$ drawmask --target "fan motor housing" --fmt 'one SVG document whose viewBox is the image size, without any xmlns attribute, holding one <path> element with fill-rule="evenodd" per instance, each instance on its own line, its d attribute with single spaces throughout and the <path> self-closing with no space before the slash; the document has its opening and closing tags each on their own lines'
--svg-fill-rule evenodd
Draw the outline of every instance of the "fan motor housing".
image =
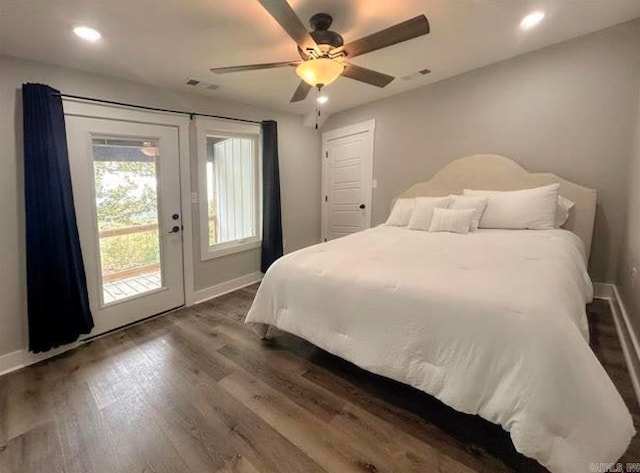
<svg viewBox="0 0 640 473">
<path fill-rule="evenodd" d="M 335 48 L 341 47 L 344 43 L 342 36 L 338 33 L 329 29 L 333 21 L 332 16 L 326 13 L 317 13 L 310 18 L 309 23 L 312 29 L 309 34 L 318 45 L 322 53 L 326 53 Z M 300 53 L 304 60 L 308 55 L 301 51 Z"/>
<path fill-rule="evenodd" d="M 328 30 L 318 30 L 314 31 L 310 31 L 310 35 L 319 46 L 324 45 L 328 45 L 334 48 L 342 46 L 344 43 L 342 36 L 336 32 Z"/>
</svg>

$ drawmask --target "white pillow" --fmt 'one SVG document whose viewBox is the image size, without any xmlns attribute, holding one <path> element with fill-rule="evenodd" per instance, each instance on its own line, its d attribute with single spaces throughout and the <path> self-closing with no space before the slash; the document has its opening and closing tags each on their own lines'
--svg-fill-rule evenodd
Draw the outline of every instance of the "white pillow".
<svg viewBox="0 0 640 473">
<path fill-rule="evenodd" d="M 447 208 L 450 201 L 450 197 L 419 197 L 414 200 L 416 201 L 414 210 L 408 225 L 408 228 L 414 230 L 422 230 L 427 231 L 430 226 L 433 213 L 435 208 Z"/>
<path fill-rule="evenodd" d="M 473 209 L 475 210 L 471 224 L 470 231 L 477 231 L 481 217 L 487 205 L 488 199 L 485 197 L 476 197 L 456 195 L 450 195 L 451 200 L 448 209 Z"/>
<path fill-rule="evenodd" d="M 477 209 L 472 208 L 468 209 L 453 209 L 435 208 L 429 229 L 429 232 L 450 232 L 466 234 L 470 231 L 473 219 Z"/>
<path fill-rule="evenodd" d="M 511 191 L 484 191 L 464 189 L 464 196 L 476 196 L 488 198 L 487 206 L 480 220 L 479 228 L 518 229 L 531 229 L 542 230 L 555 229 L 556 211 L 559 183 L 536 188 Z"/>
<path fill-rule="evenodd" d="M 561 195 L 558 195 L 556 213 L 556 218 L 555 222 L 556 228 L 560 228 L 565 224 L 568 219 L 570 214 L 570 210 L 575 206 L 574 202 L 573 202 L 566 198 Z"/>
<path fill-rule="evenodd" d="M 391 212 L 385 224 L 391 226 L 407 226 L 409 222 L 412 215 L 414 209 L 415 199 L 399 198 L 401 199 L 397 199 Z"/>
</svg>

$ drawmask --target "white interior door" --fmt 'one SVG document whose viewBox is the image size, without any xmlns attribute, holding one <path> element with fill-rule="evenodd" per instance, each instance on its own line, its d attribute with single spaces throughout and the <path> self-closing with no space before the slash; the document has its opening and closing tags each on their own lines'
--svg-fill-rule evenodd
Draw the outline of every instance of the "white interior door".
<svg viewBox="0 0 640 473">
<path fill-rule="evenodd" d="M 80 116 L 66 115 L 66 122 L 69 154 L 78 227 L 86 272 L 90 303 L 95 324 L 92 336 L 185 304 L 184 294 L 178 129 L 176 127 Z"/>
<path fill-rule="evenodd" d="M 361 124 L 335 130 L 323 134 L 323 187 L 322 237 L 324 242 L 369 228 L 371 224 L 371 197 L 372 189 L 374 122 L 370 121 Z"/>
</svg>

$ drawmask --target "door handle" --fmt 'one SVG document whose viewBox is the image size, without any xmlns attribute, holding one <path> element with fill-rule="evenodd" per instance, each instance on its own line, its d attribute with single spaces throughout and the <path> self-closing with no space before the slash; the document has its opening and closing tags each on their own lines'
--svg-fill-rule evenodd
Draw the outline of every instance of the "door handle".
<svg viewBox="0 0 640 473">
<path fill-rule="evenodd" d="M 365 204 L 360 204 L 359 207 L 360 209 L 364 209 L 366 208 Z"/>
<path fill-rule="evenodd" d="M 173 226 L 171 230 L 168 232 L 169 234 L 176 233 L 180 232 L 181 230 L 180 226 L 176 226 L 178 225 L 174 226 Z"/>
</svg>

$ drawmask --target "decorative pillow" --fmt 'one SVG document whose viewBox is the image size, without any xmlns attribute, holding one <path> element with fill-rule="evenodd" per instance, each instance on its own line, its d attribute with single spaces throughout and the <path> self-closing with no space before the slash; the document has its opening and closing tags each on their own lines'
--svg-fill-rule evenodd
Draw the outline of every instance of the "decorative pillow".
<svg viewBox="0 0 640 473">
<path fill-rule="evenodd" d="M 555 224 L 556 228 L 560 228 L 565 224 L 568 219 L 570 214 L 570 210 L 575 206 L 574 202 L 573 202 L 566 198 L 561 195 L 558 195 Z"/>
<path fill-rule="evenodd" d="M 426 231 L 429 229 L 434 209 L 439 208 L 447 208 L 450 201 L 450 197 L 419 197 L 414 200 L 416 201 L 414 210 L 408 225 L 408 228 L 414 230 L 421 230 Z"/>
<path fill-rule="evenodd" d="M 481 217 L 487 205 L 488 199 L 485 197 L 478 197 L 455 195 L 450 195 L 451 200 L 448 209 L 473 209 L 475 210 L 471 224 L 470 231 L 477 231 Z"/>
<path fill-rule="evenodd" d="M 415 203 L 415 199 L 400 198 L 396 200 L 396 201 L 389 217 L 385 224 L 391 226 L 407 226 L 409 222 L 413 212 Z"/>
<path fill-rule="evenodd" d="M 449 232 L 465 234 L 469 232 L 476 212 L 476 208 L 464 209 L 451 209 L 437 208 L 433 210 L 433 215 L 429 229 L 429 232 Z"/>
<path fill-rule="evenodd" d="M 485 191 L 464 189 L 464 196 L 488 197 L 487 206 L 480 220 L 479 228 L 516 229 L 525 229 L 546 230 L 555 228 L 559 183 L 536 188 L 511 191 Z"/>
</svg>

